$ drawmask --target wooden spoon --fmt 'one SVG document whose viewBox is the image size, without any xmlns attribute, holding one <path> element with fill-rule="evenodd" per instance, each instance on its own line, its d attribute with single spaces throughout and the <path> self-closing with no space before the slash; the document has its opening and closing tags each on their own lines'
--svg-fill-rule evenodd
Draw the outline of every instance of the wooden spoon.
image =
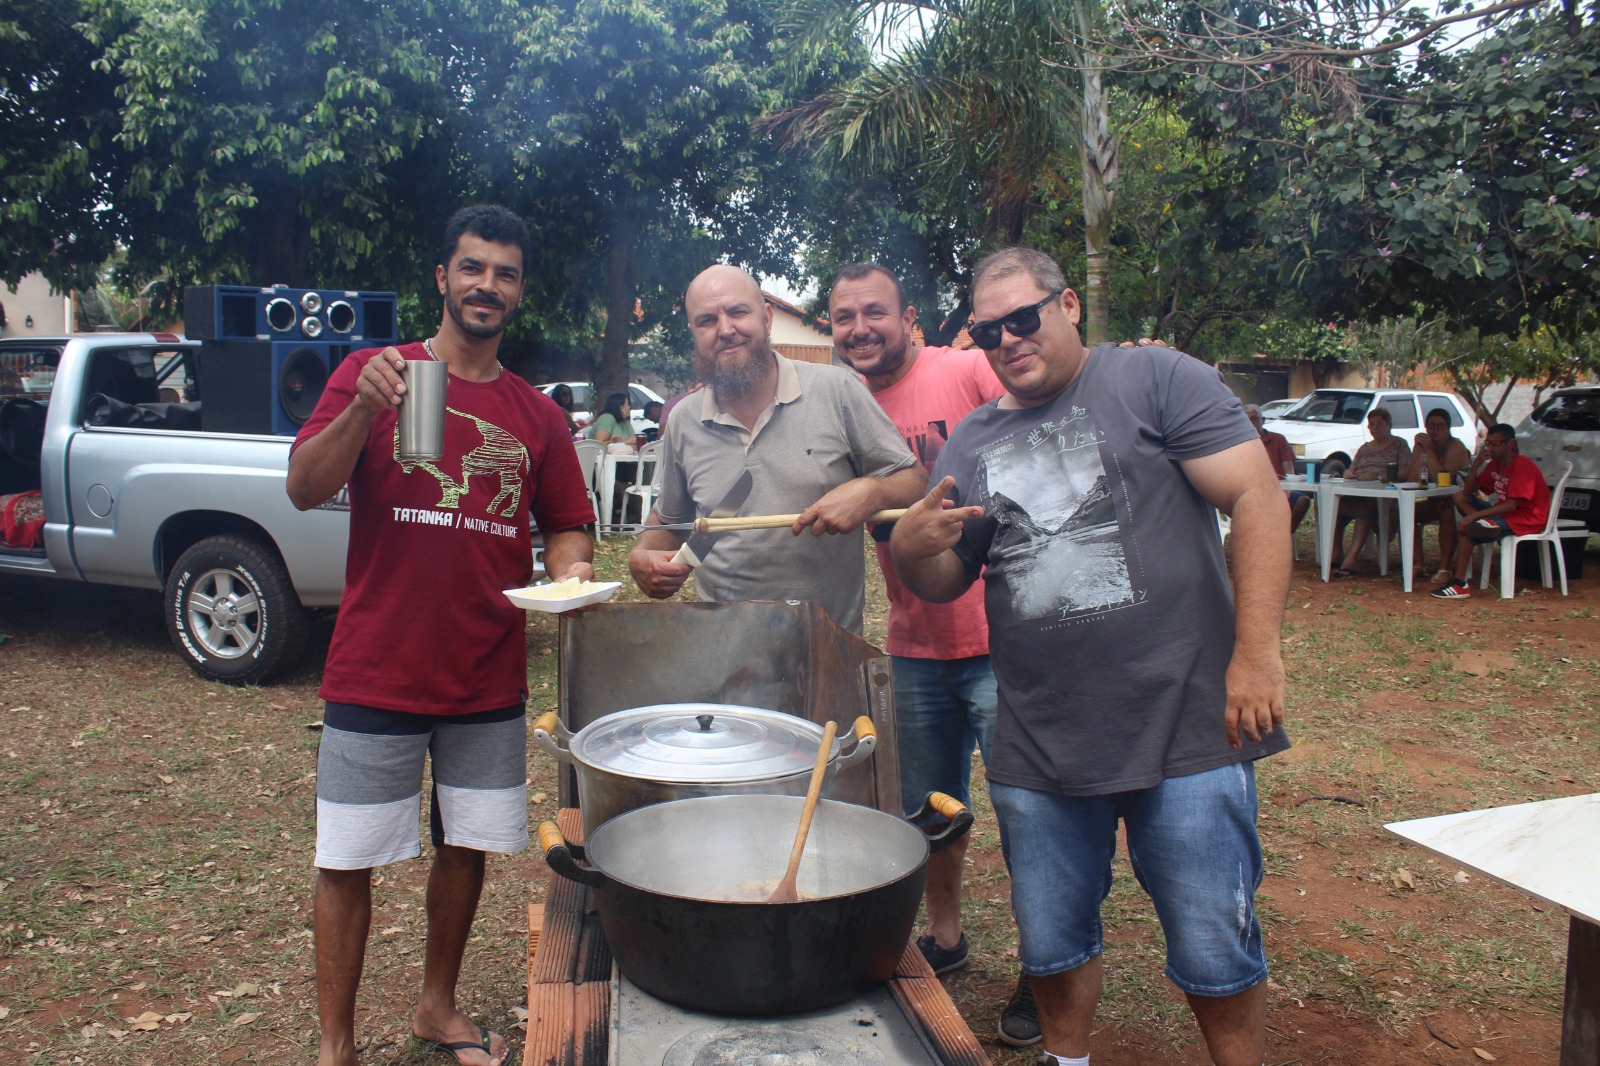
<svg viewBox="0 0 1600 1066">
<path fill-rule="evenodd" d="M 821 790 L 830 754 L 837 732 L 837 723 L 830 721 L 825 726 L 821 742 L 803 806 L 795 840 L 791 852 L 786 873 L 769 897 L 768 902 L 798 902 L 797 879 L 801 859 Z"/>
</svg>

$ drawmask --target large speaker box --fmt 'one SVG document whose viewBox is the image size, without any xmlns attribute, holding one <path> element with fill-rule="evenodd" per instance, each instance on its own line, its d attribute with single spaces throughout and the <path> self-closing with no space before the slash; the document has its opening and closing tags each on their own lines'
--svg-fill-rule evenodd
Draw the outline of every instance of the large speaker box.
<svg viewBox="0 0 1600 1066">
<path fill-rule="evenodd" d="M 362 346 L 390 343 L 397 338 L 396 293 L 244 286 L 199 286 L 185 288 L 185 335 L 192 340 L 305 340 L 356 344 Z"/>
<path fill-rule="evenodd" d="M 205 345 L 201 353 L 199 379 L 202 389 L 201 420 L 204 431 L 295 435 L 313 411 L 334 368 L 357 345 L 308 341 L 224 340 Z"/>
</svg>

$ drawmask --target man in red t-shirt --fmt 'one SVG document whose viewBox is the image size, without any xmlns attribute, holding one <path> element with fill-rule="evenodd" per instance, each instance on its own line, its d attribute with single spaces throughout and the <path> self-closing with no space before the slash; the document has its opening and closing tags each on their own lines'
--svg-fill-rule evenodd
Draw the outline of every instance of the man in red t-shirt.
<svg viewBox="0 0 1600 1066">
<path fill-rule="evenodd" d="M 890 603 L 887 648 L 893 660 L 898 752 L 903 806 L 908 813 L 918 808 L 931 790 L 947 793 L 970 805 L 970 767 L 974 745 L 986 759 L 996 714 L 995 682 L 988 655 L 988 632 L 982 590 L 977 584 L 959 599 L 942 605 L 925 601 L 905 590 L 895 571 L 888 542 L 892 524 L 879 524 L 872 532 Z M 841 270 L 829 295 L 829 314 L 835 355 L 858 371 L 927 474 L 954 425 L 971 410 L 1005 393 L 981 350 L 911 346 L 910 333 L 916 317 L 897 278 L 879 264 L 858 262 Z M 929 858 L 925 895 L 929 931 L 917 944 L 936 974 L 966 966 L 969 951 L 960 919 L 965 837 Z M 1041 1037 L 1029 986 L 1023 976 L 1000 1022 L 1000 1039 L 1016 1047 L 1036 1043 Z"/>
<path fill-rule="evenodd" d="M 1517 453 L 1514 427 L 1499 423 L 1492 428 L 1469 468 L 1463 489 L 1452 498 L 1461 516 L 1456 525 L 1459 535 L 1453 580 L 1430 594 L 1438 599 L 1468 599 L 1471 593 L 1465 577 L 1472 552 L 1482 543 L 1497 541 L 1506 536 L 1541 532 L 1549 520 L 1551 492 L 1536 464 Z"/>
<path fill-rule="evenodd" d="M 319 693 L 326 702 L 318 762 L 314 929 L 320 1036 L 319 1066 L 355 1066 L 354 1009 L 371 917 L 371 869 L 420 855 L 419 818 L 424 761 L 432 760 L 431 828 L 435 855 L 426 890 L 427 950 L 411 1031 L 419 1043 L 454 1054 L 461 1066 L 503 1066 L 512 1058 L 509 1044 L 457 1009 L 456 982 L 484 879 L 486 852 L 509 853 L 527 846 L 525 615 L 500 593 L 532 579 L 532 527 L 543 533 L 547 572 L 554 578 L 592 578 L 592 544 L 583 527 L 595 519 L 563 412 L 552 400 L 499 365 L 496 350 L 521 296 L 531 239 L 521 219 L 505 208 L 479 205 L 460 210 L 448 221 L 436 278 L 444 308 L 438 332 L 422 342 L 354 353 L 341 363 L 293 446 L 286 485 L 298 508 L 316 508 L 348 484 L 351 518 L 346 583 Z M 406 392 L 406 360 L 445 362 L 449 373 L 442 458 L 431 462 L 399 458 L 396 410 Z"/>
<path fill-rule="evenodd" d="M 1258 405 L 1246 404 L 1243 411 L 1259 435 L 1274 471 L 1280 478 L 1294 474 L 1295 461 L 1291 445 L 1283 435 L 1267 430 Z M 1288 492 L 1291 508 L 1291 534 L 1295 532 L 1307 512 L 1314 497 L 1311 492 Z"/>
</svg>

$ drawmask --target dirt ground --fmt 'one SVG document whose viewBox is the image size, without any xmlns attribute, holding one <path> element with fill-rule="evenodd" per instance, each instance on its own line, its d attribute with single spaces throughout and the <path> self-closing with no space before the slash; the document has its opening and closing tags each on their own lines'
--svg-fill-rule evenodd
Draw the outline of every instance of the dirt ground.
<svg viewBox="0 0 1600 1066">
<path fill-rule="evenodd" d="M 318 672 L 314 664 L 266 689 L 232 689 L 197 680 L 168 646 L 156 595 L 0 578 L 0 893 L 0 1064 L 305 1063 L 316 1048 L 309 906 Z M 1373 575 L 1326 585 L 1297 563 L 1284 632 L 1294 749 L 1260 766 L 1261 830 L 1268 871 L 1259 899 L 1272 967 L 1270 1062 L 1325 1065 L 1556 1062 L 1567 922 L 1565 914 L 1424 854 L 1381 828 L 1393 820 L 1600 790 L 1600 740 L 1594 696 L 1600 643 L 1600 554 L 1568 597 L 1524 584 L 1516 600 L 1436 601 Z M 1183 1001 L 1161 975 L 1160 927 L 1122 859 L 1107 910 L 1107 986 L 1092 1049 L 1097 1066 L 1208 1062 Z M 367 1064 L 445 1062 L 408 1049 L 405 1038 L 421 961 L 423 863 L 390 866 L 379 877 L 360 1021 Z M 463 1002 L 520 1046 L 526 904 L 542 897 L 543 858 L 533 850 L 494 861 L 462 987 Z M 946 979 L 951 994 L 997 1065 L 1034 1061 L 993 1041 L 994 1022 L 1017 973 L 1004 870 L 992 817 L 980 801 L 968 882 L 973 964 Z M 530 623 L 534 709 L 554 705 L 553 624 Z M 555 812 L 550 760 L 531 755 L 536 818 Z"/>
</svg>

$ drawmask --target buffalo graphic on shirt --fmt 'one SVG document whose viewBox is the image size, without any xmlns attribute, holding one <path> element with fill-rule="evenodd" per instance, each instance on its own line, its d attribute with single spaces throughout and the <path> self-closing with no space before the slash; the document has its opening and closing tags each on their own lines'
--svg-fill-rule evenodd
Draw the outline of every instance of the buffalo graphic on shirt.
<svg viewBox="0 0 1600 1066">
<path fill-rule="evenodd" d="M 1001 440 L 984 450 L 979 459 L 980 502 L 997 527 L 989 549 L 991 561 L 1006 560 L 1002 572 L 1016 619 L 1063 621 L 1139 602 L 1130 580 L 1121 532 L 1099 446 L 1101 435 L 1086 411 L 1074 407 L 1069 415 Z"/>
<path fill-rule="evenodd" d="M 394 457 L 408 475 L 419 469 L 428 473 L 439 483 L 442 495 L 437 507 L 457 510 L 461 498 L 468 494 L 473 476 L 497 478 L 497 493 L 484 509 L 485 513 L 508 517 L 516 514 L 524 481 L 530 468 L 530 459 L 526 448 L 516 437 L 482 418 L 448 407 L 446 415 L 470 419 L 476 426 L 482 443 L 462 456 L 460 482 L 453 479 L 432 462 L 401 459 L 399 455 L 399 434 L 397 425 L 394 437 Z"/>
</svg>

